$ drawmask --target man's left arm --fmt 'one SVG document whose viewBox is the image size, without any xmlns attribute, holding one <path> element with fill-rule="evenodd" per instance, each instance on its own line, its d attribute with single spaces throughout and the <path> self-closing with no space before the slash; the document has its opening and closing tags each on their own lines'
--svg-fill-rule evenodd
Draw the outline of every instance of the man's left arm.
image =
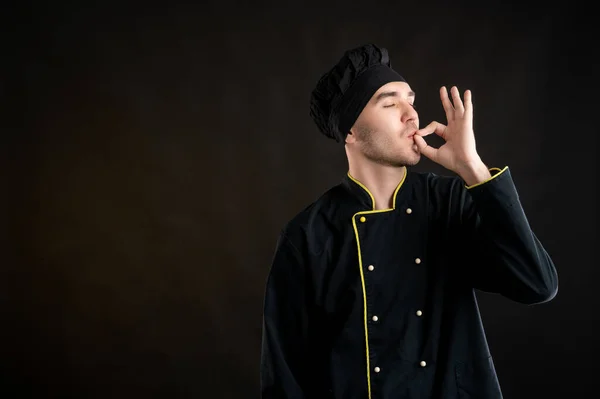
<svg viewBox="0 0 600 399">
<path fill-rule="evenodd" d="M 418 131 L 414 138 L 415 145 L 422 154 L 460 176 L 455 183 L 461 185 L 460 189 L 452 191 L 453 195 L 458 194 L 460 198 L 449 198 L 452 204 L 451 214 L 456 215 L 459 222 L 458 248 L 470 252 L 464 254 L 462 271 L 466 271 L 465 276 L 474 287 L 485 291 L 499 293 L 518 302 L 531 304 L 548 301 L 556 295 L 558 287 L 557 272 L 550 257 L 531 229 L 522 207 L 508 167 L 501 170 L 487 168 L 477 153 L 473 128 L 473 107 L 471 90 L 465 90 L 463 103 L 457 87 L 453 86 L 448 94 L 446 87 L 440 87 L 440 97 L 447 119 L 447 126 L 435 121 Z M 429 146 L 424 138 L 435 133 L 446 141 L 439 149 Z"/>
<path fill-rule="evenodd" d="M 461 178 L 466 183 L 458 192 L 460 197 L 456 203 L 458 208 L 460 236 L 456 239 L 464 244 L 460 246 L 466 251 L 464 258 L 465 276 L 474 288 L 489 292 L 498 293 L 517 302 L 531 304 L 546 302 L 555 297 L 558 289 L 557 271 L 551 258 L 532 230 L 519 199 L 509 168 L 500 169 L 492 168 L 489 177 L 467 186 L 469 179 Z"/>
</svg>

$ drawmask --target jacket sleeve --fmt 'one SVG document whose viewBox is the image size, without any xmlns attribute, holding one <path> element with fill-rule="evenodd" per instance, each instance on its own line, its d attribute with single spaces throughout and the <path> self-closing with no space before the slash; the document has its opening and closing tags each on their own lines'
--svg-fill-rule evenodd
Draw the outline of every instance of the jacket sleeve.
<svg viewBox="0 0 600 399">
<path fill-rule="evenodd" d="M 301 252 L 283 231 L 278 240 L 270 271 L 268 275 L 264 300 L 260 373 L 261 385 L 261 399 L 274 398 L 280 399 L 289 398 L 299 399 L 306 397 L 306 387 L 309 376 L 307 360 L 308 346 L 308 315 L 306 266 L 303 261 Z"/>
<path fill-rule="evenodd" d="M 460 192 L 460 222 L 462 233 L 459 239 L 467 241 L 461 247 L 466 253 L 460 255 L 465 261 L 467 279 L 473 288 L 488 292 L 500 294 L 519 303 L 532 304 L 547 302 L 554 298 L 558 289 L 557 271 L 551 258 L 532 230 L 522 207 L 508 167 L 501 169 L 491 168 L 492 177 L 486 181 L 469 187 L 462 185 Z"/>
</svg>

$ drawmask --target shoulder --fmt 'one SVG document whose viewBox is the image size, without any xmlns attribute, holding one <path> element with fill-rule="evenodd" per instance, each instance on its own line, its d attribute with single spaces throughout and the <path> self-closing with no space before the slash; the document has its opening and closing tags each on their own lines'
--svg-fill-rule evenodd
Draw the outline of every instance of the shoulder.
<svg viewBox="0 0 600 399">
<path fill-rule="evenodd" d="M 319 195 L 317 198 L 293 215 L 284 226 L 284 230 L 287 234 L 299 229 L 303 230 L 315 223 L 340 205 L 343 201 L 345 194 L 344 189 L 341 184 L 337 184 Z"/>
<path fill-rule="evenodd" d="M 314 246 L 316 242 L 320 242 L 332 229 L 337 230 L 342 222 L 351 220 L 352 214 L 349 205 L 349 196 L 347 191 L 341 183 L 328 189 L 322 193 L 313 201 L 297 212 L 283 225 L 281 234 L 288 240 L 299 248 L 309 245 Z"/>
</svg>

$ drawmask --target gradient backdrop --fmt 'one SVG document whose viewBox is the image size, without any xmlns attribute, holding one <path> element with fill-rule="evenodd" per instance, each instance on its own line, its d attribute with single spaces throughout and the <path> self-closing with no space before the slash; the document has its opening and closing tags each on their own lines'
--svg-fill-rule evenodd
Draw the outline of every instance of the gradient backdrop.
<svg viewBox="0 0 600 399">
<path fill-rule="evenodd" d="M 597 188 L 598 102 L 593 15 L 570 4 L 538 6 L 412 2 L 366 3 L 330 2 L 318 7 L 286 1 L 247 5 L 212 1 L 203 5 L 96 3 L 62 5 L 25 2 L 3 9 L 2 106 L 2 201 L 6 223 L 0 271 L 0 398 L 257 398 L 263 290 L 278 232 L 288 219 L 344 176 L 347 166 L 343 147 L 319 134 L 308 114 L 308 94 L 319 77 L 348 48 L 371 41 L 390 50 L 393 65 L 415 88 L 422 126 L 434 120 L 446 123 L 437 91 L 442 84 L 473 90 L 476 136 L 480 155 L 489 166 L 510 167 L 532 227 L 554 259 L 559 273 L 559 293 L 551 303 L 530 307 L 488 294 L 479 295 L 482 314 L 505 398 L 587 398 L 597 383 L 599 349 Z M 414 170 L 450 174 L 425 158 Z"/>
</svg>

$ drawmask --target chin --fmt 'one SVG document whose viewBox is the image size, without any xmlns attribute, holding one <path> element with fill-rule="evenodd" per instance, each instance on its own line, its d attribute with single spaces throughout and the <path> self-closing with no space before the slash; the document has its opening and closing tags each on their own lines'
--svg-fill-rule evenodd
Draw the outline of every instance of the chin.
<svg viewBox="0 0 600 399">
<path fill-rule="evenodd" d="M 399 152 L 395 154 L 386 154 L 382 153 L 376 154 L 365 154 L 367 158 L 374 162 L 378 164 L 395 167 L 413 166 L 419 163 L 421 156 L 420 152 L 417 152 L 413 150 L 408 151 L 404 150 Z"/>
<path fill-rule="evenodd" d="M 404 161 L 405 166 L 414 166 L 418 164 L 419 163 L 421 159 L 420 155 L 416 155 L 405 160 L 405 163 Z"/>
<path fill-rule="evenodd" d="M 407 162 L 407 166 L 413 166 L 419 163 L 421 159 L 421 154 L 418 150 L 414 149 L 413 150 L 410 155 L 407 156 L 407 160 L 409 160 L 409 162 Z"/>
<path fill-rule="evenodd" d="M 421 159 L 421 155 L 420 152 L 412 151 L 411 151 L 400 159 L 399 160 L 401 163 L 407 166 L 413 166 L 419 163 Z"/>
<path fill-rule="evenodd" d="M 403 166 L 409 167 L 414 166 L 418 164 L 421 158 L 419 154 L 415 155 L 416 154 L 410 154 L 412 155 L 400 157 L 393 160 L 387 161 L 389 162 L 383 162 L 391 166 L 398 167 L 405 167 Z"/>
</svg>

